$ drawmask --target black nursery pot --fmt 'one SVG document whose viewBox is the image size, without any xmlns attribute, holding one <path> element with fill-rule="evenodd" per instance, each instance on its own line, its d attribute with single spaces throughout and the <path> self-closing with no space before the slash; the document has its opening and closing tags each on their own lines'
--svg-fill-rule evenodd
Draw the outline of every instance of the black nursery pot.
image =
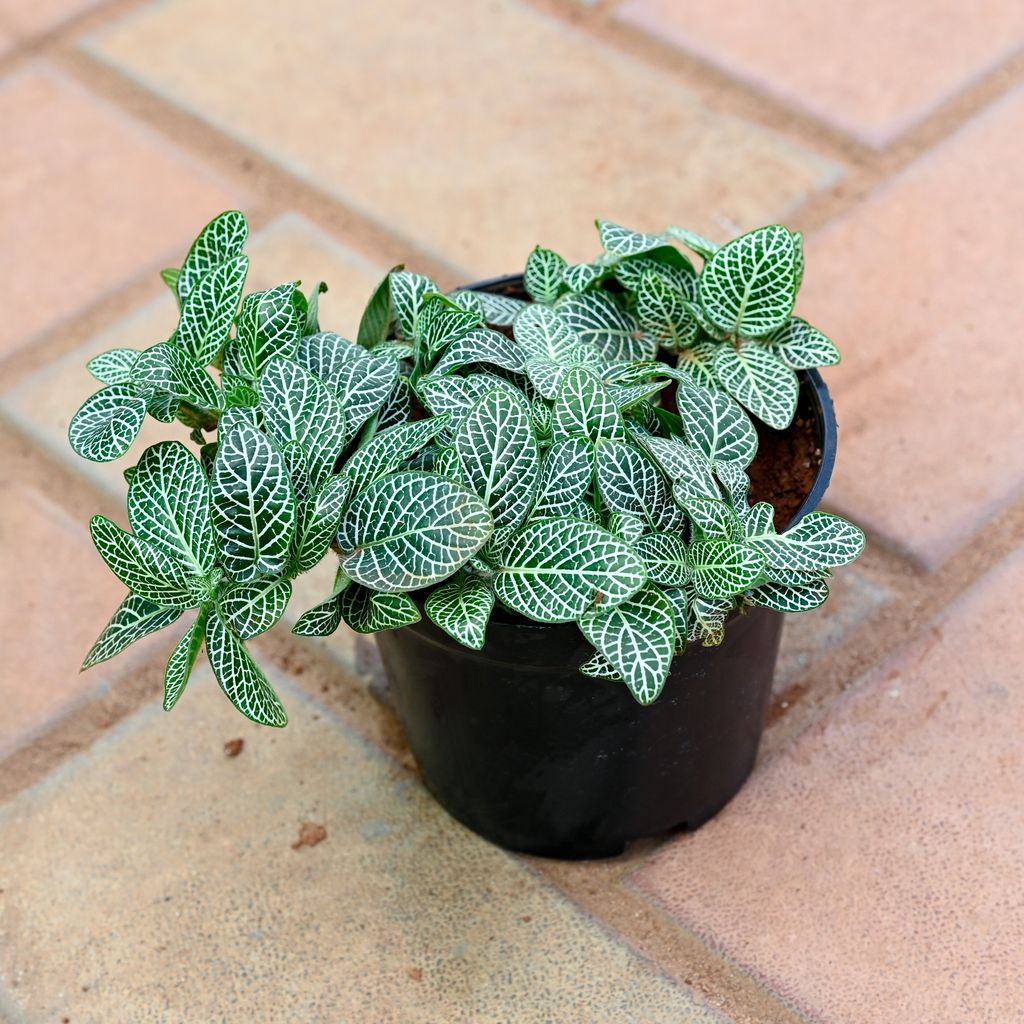
<svg viewBox="0 0 1024 1024">
<path fill-rule="evenodd" d="M 397 706 L 426 787 L 454 817 L 487 839 L 508 849 L 559 858 L 590 858 L 617 855 L 630 840 L 676 828 L 695 829 L 709 819 L 735 795 L 753 768 L 765 720 L 783 622 L 780 613 L 759 609 L 731 618 L 721 647 L 691 646 L 675 660 L 661 697 L 651 706 L 639 706 L 622 683 L 584 677 L 577 669 L 593 653 L 575 625 L 540 625 L 495 610 L 482 651 L 471 651 L 454 642 L 425 618 L 416 625 L 378 634 L 378 642 Z M 835 456 L 836 428 L 832 403 L 819 373 L 801 371 L 801 407 L 816 425 L 822 461 L 811 491 L 794 518 L 798 519 L 818 505 L 828 484 Z M 521 276 L 511 276 L 468 286 L 475 289 L 521 295 Z"/>
</svg>

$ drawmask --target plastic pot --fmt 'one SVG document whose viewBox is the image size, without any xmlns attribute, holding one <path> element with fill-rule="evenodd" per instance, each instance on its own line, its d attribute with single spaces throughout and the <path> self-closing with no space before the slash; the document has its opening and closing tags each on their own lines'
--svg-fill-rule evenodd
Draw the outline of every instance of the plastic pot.
<svg viewBox="0 0 1024 1024">
<path fill-rule="evenodd" d="M 737 793 L 753 767 L 764 726 L 783 621 L 779 613 L 759 608 L 730 619 L 722 646 L 707 649 L 694 644 L 674 660 L 663 694 L 652 706 L 639 706 L 622 683 L 584 677 L 577 669 L 592 653 L 575 624 L 545 626 L 497 611 L 488 627 L 486 647 L 477 653 L 458 645 L 425 618 L 416 625 L 378 634 L 378 642 L 396 704 L 425 785 L 450 814 L 482 836 L 508 849 L 559 858 L 590 858 L 617 855 L 630 840 L 676 828 L 695 829 L 709 819 Z M 795 519 L 816 508 L 827 487 L 835 457 L 836 427 L 831 400 L 818 372 L 801 372 L 801 401 L 816 425 L 823 460 L 813 486 Z M 469 287 L 514 294 L 521 289 L 521 277 L 506 277 Z"/>
</svg>

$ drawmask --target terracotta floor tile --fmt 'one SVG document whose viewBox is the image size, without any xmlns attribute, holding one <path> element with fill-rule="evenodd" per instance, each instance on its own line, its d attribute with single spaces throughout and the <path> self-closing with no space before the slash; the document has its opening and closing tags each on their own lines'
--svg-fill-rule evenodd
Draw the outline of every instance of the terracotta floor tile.
<svg viewBox="0 0 1024 1024">
<path fill-rule="evenodd" d="M 592 219 L 601 216 L 644 229 L 673 222 L 721 235 L 737 224 L 762 223 L 784 215 L 837 177 L 838 167 L 768 131 L 710 109 L 677 79 L 618 52 L 515 0 L 425 5 L 417 0 L 381 0 L 372 10 L 350 0 L 301 0 L 297 7 L 270 0 L 172 0 L 142 9 L 91 39 L 90 51 L 165 98 L 258 150 L 289 171 L 476 277 L 519 270 L 536 242 L 564 249 L 573 260 L 591 258 L 598 248 Z M 294 32 L 296 21 L 316 26 L 316 32 Z"/>
<path fill-rule="evenodd" d="M 673 842 L 634 877 L 635 884 L 684 924 L 820 1024 L 891 1024 L 895 1021 L 934 1024 L 1004 1024 L 1019 1017 L 1024 998 L 1021 952 L 1024 947 L 1024 822 L 1020 801 L 1024 770 L 1020 739 L 1024 724 L 1024 636 L 1019 628 L 1018 596 L 1024 583 L 1023 550 L 980 583 L 896 659 L 856 687 L 830 715 L 770 761 L 731 805 L 703 830 Z"/>
</svg>

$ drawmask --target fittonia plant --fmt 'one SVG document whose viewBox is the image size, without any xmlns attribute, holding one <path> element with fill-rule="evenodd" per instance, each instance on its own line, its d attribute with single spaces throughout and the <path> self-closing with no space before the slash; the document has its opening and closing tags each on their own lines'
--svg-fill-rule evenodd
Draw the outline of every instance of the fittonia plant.
<svg viewBox="0 0 1024 1024">
<path fill-rule="evenodd" d="M 316 285 L 307 300 L 293 282 L 243 298 L 245 219 L 229 211 L 204 228 L 180 270 L 163 273 L 181 302 L 179 325 L 172 338 L 141 353 L 118 349 L 89 363 L 104 386 L 74 417 L 69 436 L 78 453 L 103 462 L 126 452 L 146 415 L 191 426 L 198 458 L 176 441 L 151 446 L 128 472 L 130 535 L 100 516 L 93 519 L 93 538 L 112 570 L 132 591 L 85 660 L 88 667 L 196 608 L 196 618 L 171 655 L 165 678 L 165 707 L 174 706 L 203 643 L 220 685 L 242 713 L 266 724 L 283 725 L 284 710 L 242 643 L 281 619 L 295 578 L 334 548 L 339 563 L 333 592 L 295 622 L 298 635 L 329 635 L 343 622 L 360 633 L 412 625 L 424 611 L 437 626 L 468 648 L 482 648 L 494 606 L 542 623 L 576 622 L 595 650 L 582 672 L 622 680 L 641 703 L 653 702 L 686 642 L 719 643 L 728 614 L 747 605 L 800 612 L 823 602 L 831 569 L 854 559 L 863 548 L 863 533 L 837 516 L 816 512 L 777 535 L 770 504 L 749 505 L 747 468 L 757 451 L 757 431 L 732 393 L 774 426 L 790 422 L 796 398 L 794 367 L 836 360 L 832 343 L 790 314 L 800 274 L 799 238 L 780 227 L 764 228 L 720 248 L 676 228 L 654 237 L 599 223 L 606 253 L 592 264 L 569 266 L 548 250 L 534 250 L 524 280 L 533 302 L 477 291 L 442 295 L 431 279 L 396 268 L 374 292 L 353 343 L 318 328 Z M 677 237 L 708 258 L 700 275 L 668 239 Z M 673 383 L 678 414 L 659 405 L 659 394 Z"/>
</svg>

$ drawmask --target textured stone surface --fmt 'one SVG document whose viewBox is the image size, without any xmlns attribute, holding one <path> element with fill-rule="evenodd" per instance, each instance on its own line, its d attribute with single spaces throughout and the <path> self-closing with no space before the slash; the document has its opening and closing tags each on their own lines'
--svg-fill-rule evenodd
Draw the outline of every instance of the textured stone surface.
<svg viewBox="0 0 1024 1024">
<path fill-rule="evenodd" d="M 711 63 L 732 75 L 877 147 L 886 144 L 1015 52 L 1024 42 L 1024 6 L 1017 0 L 936 0 L 927 4 L 864 0 L 853 5 L 846 0 L 784 0 L 770 4 L 751 0 L 729 0 L 711 5 L 678 4 L 668 0 L 628 0 L 616 10 L 619 18 Z"/>
<path fill-rule="evenodd" d="M 69 19 L 96 7 L 101 0 L 18 0 L 0 0 L 0 20 L 14 35 L 24 38 L 56 28 Z"/>
<path fill-rule="evenodd" d="M 840 450 L 829 500 L 930 567 L 940 562 L 1024 488 L 1024 426 L 1020 397 L 1024 392 L 1024 364 L 1013 336 L 1024 309 L 1024 261 L 1020 260 L 1018 224 L 1024 219 L 1024 180 L 1018 170 L 1018 140 L 1024 132 L 1024 88 L 1019 88 L 810 241 L 807 276 L 798 311 L 835 338 L 844 354 L 844 363 L 826 374 L 838 408 Z"/>
<path fill-rule="evenodd" d="M 135 13 L 90 41 L 93 52 L 158 93 L 253 147 L 311 183 L 475 276 L 517 270 L 538 241 L 563 250 L 573 259 L 591 258 L 596 250 L 595 215 L 647 229 L 674 222 L 721 236 L 732 222 L 748 225 L 781 217 L 837 175 L 837 167 L 760 128 L 713 111 L 674 78 L 628 57 L 515 0 L 457 0 L 428 6 L 416 0 L 381 0 L 370 17 L 362 4 L 307 0 L 302 15 L 317 31 L 296 33 L 293 9 L 274 0 L 229 0 L 212 6 L 200 0 L 171 0 Z"/>
<path fill-rule="evenodd" d="M 1024 637 L 1019 628 L 1019 595 L 1024 584 L 1024 550 L 978 585 L 899 657 L 860 684 L 825 721 L 807 731 L 763 769 L 725 812 L 697 834 L 675 841 L 635 876 L 635 883 L 678 918 L 817 1021 L 851 1024 L 1003 1022 L 1018 1018 L 1024 997 L 1021 951 L 1024 947 L 1024 820 L 1020 808 L 1024 714 Z"/>
<path fill-rule="evenodd" d="M 6 257 L 0 292 L 5 315 L 0 323 L 0 358 L 27 343 L 35 333 L 55 325 L 125 281 L 188 244 L 191 232 L 221 210 L 239 203 L 240 194 L 145 127 L 42 64 L 35 64 L 0 81 L 0 119 L 5 135 L 0 152 L 0 220 Z"/>
<path fill-rule="evenodd" d="M 169 292 L 137 310 L 39 373 L 29 376 L 10 393 L 0 397 L 0 409 L 58 457 L 65 460 L 101 488 L 121 497 L 124 493 L 123 468 L 135 464 L 145 445 L 171 438 L 186 440 L 189 430 L 178 424 L 162 424 L 149 417 L 132 449 L 123 458 L 107 464 L 90 463 L 77 457 L 67 444 L 67 424 L 78 407 L 98 386 L 84 366 L 94 354 L 116 347 L 144 348 L 168 337 L 178 320 L 174 301 Z M 246 290 L 254 290 L 292 279 L 301 279 L 307 288 L 320 279 L 327 281 L 330 290 L 320 297 L 321 325 L 350 337 L 355 333 L 363 307 L 383 272 L 297 215 L 286 215 L 256 235 L 248 247 L 253 262 Z M 172 262 L 180 262 L 185 250 L 173 254 Z"/>
<path fill-rule="evenodd" d="M 0 634 L 3 638 L 4 660 L 0 681 L 0 755 L 26 739 L 103 682 L 103 668 L 79 675 L 81 660 L 125 594 L 123 589 L 94 552 L 84 523 L 76 523 L 37 492 L 7 478 L 0 481 L 0 570 L 5 582 L 0 591 Z"/>
<path fill-rule="evenodd" d="M 722 1018 L 696 1006 L 687 993 L 632 954 L 508 855 L 478 839 L 446 816 L 410 777 L 283 683 L 292 722 L 284 732 L 261 730 L 238 717 L 203 671 L 170 716 L 148 709 L 0 814 L 0 978 L 10 1001 L 32 1023 L 66 1018 L 79 1024 L 258 1020 L 331 1024 L 339 1021 L 468 1024 L 568 1021 L 598 1024 L 712 1022 Z M 312 846 L 294 847 L 304 821 L 326 828 L 326 838 Z M 245 740 L 241 754 L 229 759 L 222 744 L 233 737 Z"/>
</svg>

